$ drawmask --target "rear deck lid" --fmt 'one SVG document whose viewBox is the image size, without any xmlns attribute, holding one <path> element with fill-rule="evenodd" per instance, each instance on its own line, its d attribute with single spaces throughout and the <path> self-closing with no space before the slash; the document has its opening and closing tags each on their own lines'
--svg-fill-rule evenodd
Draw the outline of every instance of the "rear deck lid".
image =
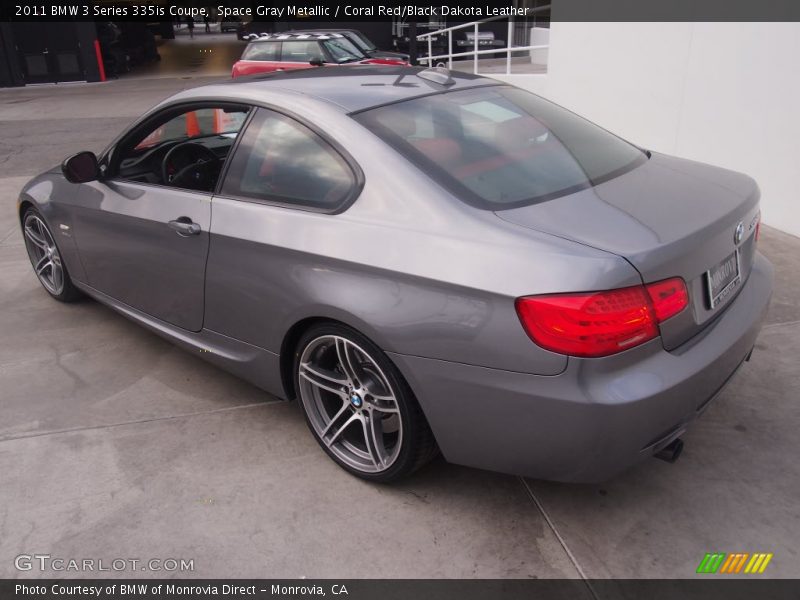
<svg viewBox="0 0 800 600">
<path fill-rule="evenodd" d="M 730 302 L 749 274 L 755 250 L 755 233 L 758 216 L 759 190 L 754 181 L 746 175 L 687 160 L 654 153 L 647 162 L 620 176 L 578 192 L 536 204 L 496 212 L 497 216 L 509 222 L 574 241 L 624 257 L 637 269 L 646 283 L 678 276 L 685 279 L 692 303 L 686 310 L 662 324 L 661 333 L 666 349 L 673 349 L 697 333 Z"/>
</svg>

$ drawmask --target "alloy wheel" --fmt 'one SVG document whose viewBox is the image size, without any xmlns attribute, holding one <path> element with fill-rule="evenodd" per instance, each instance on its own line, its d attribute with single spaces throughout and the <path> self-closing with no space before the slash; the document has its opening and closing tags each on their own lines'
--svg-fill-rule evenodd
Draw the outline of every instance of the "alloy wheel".
<svg viewBox="0 0 800 600">
<path fill-rule="evenodd" d="M 29 213 L 25 219 L 23 229 L 26 248 L 36 274 L 42 284 L 51 294 L 58 296 L 63 292 L 65 283 L 64 270 L 61 257 L 52 235 L 44 222 L 37 214 Z"/>
<path fill-rule="evenodd" d="M 312 427 L 323 444 L 346 465 L 362 473 L 380 473 L 386 471 L 397 461 L 403 441 L 403 426 L 397 396 L 386 375 L 367 351 L 350 340 L 337 335 L 323 335 L 307 343 L 298 363 L 299 394 Z"/>
</svg>

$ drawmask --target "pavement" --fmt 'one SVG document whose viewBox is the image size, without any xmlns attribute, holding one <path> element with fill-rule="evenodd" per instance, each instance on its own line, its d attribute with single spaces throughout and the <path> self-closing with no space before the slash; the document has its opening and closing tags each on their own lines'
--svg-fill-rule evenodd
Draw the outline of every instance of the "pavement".
<svg viewBox="0 0 800 600">
<path fill-rule="evenodd" d="M 99 150 L 140 112 L 176 90 L 213 79 L 202 73 L 185 78 L 129 78 L 107 83 L 0 90 L 0 294 L 0 578 L 41 576 L 38 571 L 17 571 L 13 560 L 20 554 L 44 553 L 64 559 L 193 559 L 194 571 L 168 574 L 194 577 L 347 578 L 690 578 L 706 552 L 773 552 L 774 557 L 763 577 L 796 577 L 800 571 L 800 465 L 798 461 L 800 316 L 800 240 L 765 226 L 759 248 L 776 264 L 774 303 L 751 360 L 684 438 L 687 447 L 676 465 L 651 459 L 602 486 L 557 484 L 474 470 L 437 461 L 398 485 L 365 484 L 336 467 L 313 441 L 296 403 L 283 403 L 166 342 L 92 300 L 66 306 L 50 299 L 32 274 L 15 215 L 15 196 L 29 177 L 81 149 Z M 151 576 L 155 573 L 129 570 L 104 576 Z"/>
</svg>

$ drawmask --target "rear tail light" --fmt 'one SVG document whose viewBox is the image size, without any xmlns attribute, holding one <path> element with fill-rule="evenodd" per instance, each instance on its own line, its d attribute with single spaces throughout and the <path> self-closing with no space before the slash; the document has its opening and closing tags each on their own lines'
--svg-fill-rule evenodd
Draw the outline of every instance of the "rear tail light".
<svg viewBox="0 0 800 600">
<path fill-rule="evenodd" d="M 674 278 L 649 284 L 645 286 L 652 304 L 657 322 L 660 323 L 670 318 L 683 310 L 688 304 L 688 294 L 686 286 L 684 282 L 681 278 Z"/>
<path fill-rule="evenodd" d="M 658 325 L 683 310 L 688 304 L 688 295 L 685 284 L 679 277 L 642 286 L 636 286 L 600 292 L 524 297 L 516 300 L 516 310 L 524 328 L 533 341 L 543 348 L 559 353 L 582 357 L 601 357 L 617 353 L 649 341 L 659 335 Z"/>
</svg>

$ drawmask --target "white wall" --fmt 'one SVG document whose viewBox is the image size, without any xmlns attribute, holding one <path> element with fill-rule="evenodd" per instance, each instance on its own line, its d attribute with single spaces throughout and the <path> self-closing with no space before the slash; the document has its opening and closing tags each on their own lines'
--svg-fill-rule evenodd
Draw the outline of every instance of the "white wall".
<svg viewBox="0 0 800 600">
<path fill-rule="evenodd" d="M 552 23 L 548 75 L 517 75 L 497 77 L 534 91 L 649 149 L 707 162 L 747 173 L 757 179 L 762 191 L 763 222 L 800 237 L 800 23 Z"/>
</svg>

